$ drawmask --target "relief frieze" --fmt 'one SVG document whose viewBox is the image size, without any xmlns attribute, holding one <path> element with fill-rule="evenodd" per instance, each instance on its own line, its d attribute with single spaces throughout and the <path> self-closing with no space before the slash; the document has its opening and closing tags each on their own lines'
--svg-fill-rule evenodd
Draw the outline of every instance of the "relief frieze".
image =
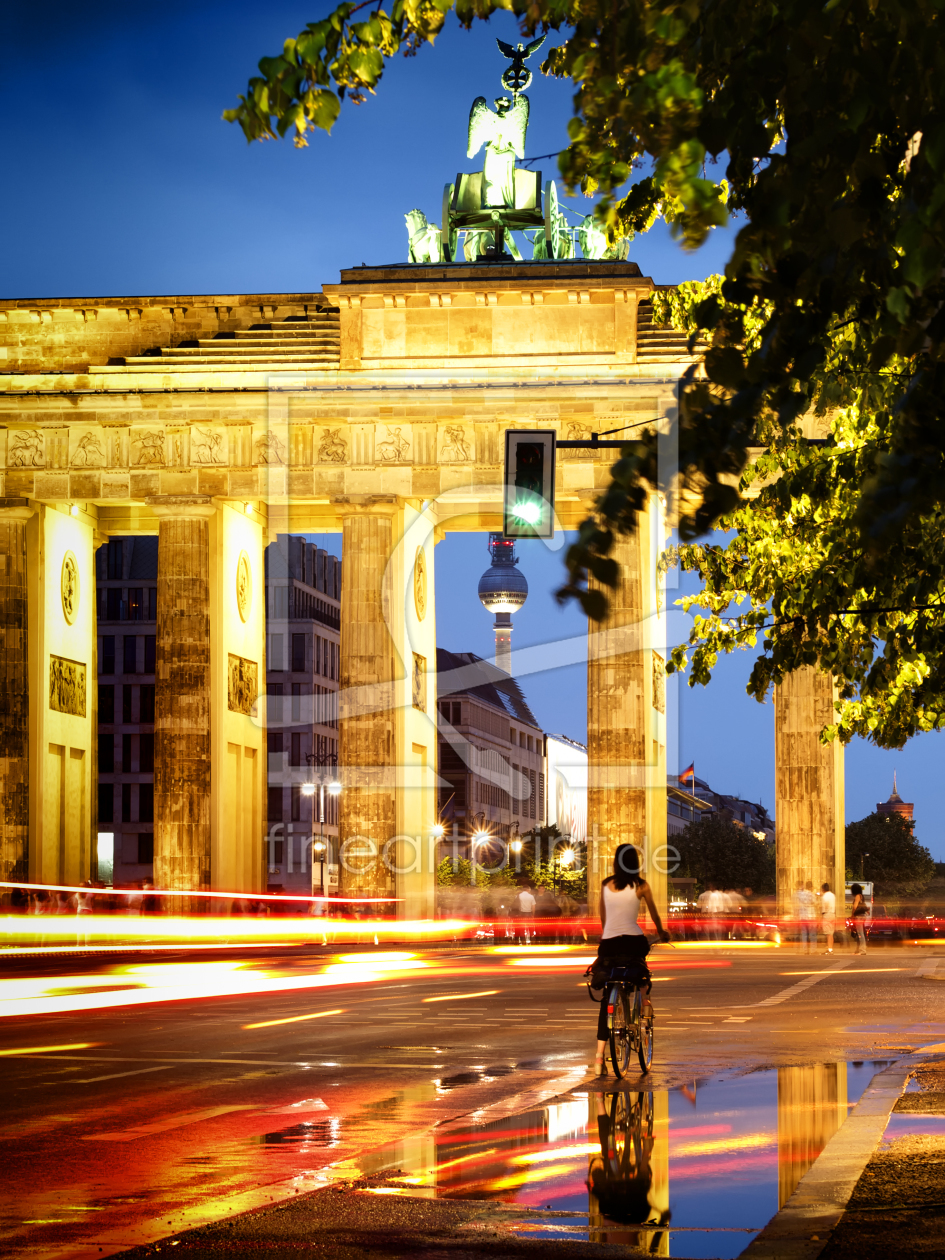
<svg viewBox="0 0 945 1260">
<path fill-rule="evenodd" d="M 49 708 L 54 711 L 82 718 L 86 717 L 86 664 L 51 654 L 50 659 L 49 688 Z"/>
<path fill-rule="evenodd" d="M 132 463 L 136 466 L 165 466 L 165 436 L 163 430 L 138 430 L 132 432 L 131 442 L 133 455 Z"/>
<path fill-rule="evenodd" d="M 258 696 L 258 663 L 231 653 L 228 656 L 228 710 L 250 716 L 255 708 Z"/>
<path fill-rule="evenodd" d="M 11 468 L 38 468 L 45 467 L 45 449 L 41 433 L 37 430 L 17 430 L 11 432 L 8 445 L 7 466 Z"/>
</svg>

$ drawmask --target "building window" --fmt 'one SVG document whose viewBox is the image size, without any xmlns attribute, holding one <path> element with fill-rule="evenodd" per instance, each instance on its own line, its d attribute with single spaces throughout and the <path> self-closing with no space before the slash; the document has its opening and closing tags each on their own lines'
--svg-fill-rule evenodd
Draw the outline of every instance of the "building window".
<svg viewBox="0 0 945 1260">
<path fill-rule="evenodd" d="M 145 684 L 140 687 L 140 723 L 153 723 L 155 719 L 155 684 Z"/>
<path fill-rule="evenodd" d="M 157 615 L 157 588 L 149 588 L 148 593 L 148 621 L 156 621 Z"/>
<path fill-rule="evenodd" d="M 536 804 L 537 793 L 536 790 L 536 772 L 533 768 L 527 771 L 531 787 L 529 799 L 529 817 L 535 820 L 537 815 Z"/>
<path fill-rule="evenodd" d="M 98 766 L 100 774 L 109 774 L 114 773 L 114 738 L 112 734 L 98 736 Z"/>
<path fill-rule="evenodd" d="M 314 638 L 313 648 L 314 654 L 314 672 L 319 675 L 323 675 L 322 662 L 322 650 L 324 641 L 317 634 Z"/>
<path fill-rule="evenodd" d="M 133 686 L 125 683 L 122 687 L 122 722 L 127 723 L 132 723 L 132 698 Z"/>
<path fill-rule="evenodd" d="M 292 634 L 291 639 L 292 660 L 291 667 L 293 672 L 305 672 L 305 634 Z"/>
<path fill-rule="evenodd" d="M 106 620 L 111 621 L 117 621 L 121 619 L 121 589 L 112 587 L 107 589 L 106 598 Z"/>
<path fill-rule="evenodd" d="M 302 721 L 301 712 L 302 683 L 292 683 L 291 722 L 298 723 Z"/>
<path fill-rule="evenodd" d="M 543 772 L 538 772 L 538 819 L 543 822 L 545 814 L 545 776 Z"/>
<path fill-rule="evenodd" d="M 291 821 L 300 821 L 302 816 L 301 811 L 301 806 L 302 796 L 300 784 L 293 784 L 291 787 Z"/>
<path fill-rule="evenodd" d="M 294 767 L 302 766 L 302 736 L 300 732 L 291 732 L 290 755 L 290 765 Z"/>
<path fill-rule="evenodd" d="M 107 675 L 115 673 L 115 636 L 103 636 L 102 641 L 102 660 L 100 669 L 100 673 Z"/>
<path fill-rule="evenodd" d="M 144 606 L 143 605 L 143 588 L 129 588 L 128 593 L 128 620 L 139 621 L 143 619 Z"/>
<path fill-rule="evenodd" d="M 282 672 L 284 669 L 283 654 L 283 640 L 284 636 L 281 634 L 270 634 L 269 669 L 275 672 Z"/>
<path fill-rule="evenodd" d="M 138 819 L 142 822 L 153 822 L 154 818 L 154 788 L 152 783 L 143 783 L 139 785 L 139 804 Z"/>
<path fill-rule="evenodd" d="M 153 833 L 141 833 L 137 838 L 137 863 L 143 865 L 152 864 L 154 859 L 154 838 Z"/>
<path fill-rule="evenodd" d="M 98 822 L 112 822 L 114 811 L 114 784 L 98 783 Z"/>
<path fill-rule="evenodd" d="M 123 558 L 123 544 L 121 538 L 108 541 L 107 548 L 107 576 L 110 581 L 122 578 Z"/>
<path fill-rule="evenodd" d="M 123 643 L 123 672 L 126 674 L 133 674 L 137 673 L 137 636 L 124 636 Z"/>
<path fill-rule="evenodd" d="M 269 786 L 268 791 L 268 807 L 267 816 L 269 822 L 282 822 L 282 790 L 281 786 Z"/>
<path fill-rule="evenodd" d="M 100 724 L 110 724 L 114 722 L 115 689 L 113 684 L 98 684 L 98 720 Z"/>
<path fill-rule="evenodd" d="M 127 773 L 132 773 L 132 736 L 129 734 L 122 734 L 122 772 Z"/>
<path fill-rule="evenodd" d="M 269 683 L 267 688 L 268 706 L 268 719 L 272 724 L 281 725 L 283 721 L 283 683 Z"/>
<path fill-rule="evenodd" d="M 512 814 L 520 814 L 520 799 L 517 793 L 518 777 L 520 769 L 517 764 L 512 763 L 511 768 L 511 782 L 512 786 L 511 807 Z"/>
<path fill-rule="evenodd" d="M 152 635 L 144 636 L 144 674 L 154 674 L 156 667 L 156 636 Z"/>
<path fill-rule="evenodd" d="M 126 783 L 121 785 L 122 791 L 122 822 L 131 822 L 131 784 Z"/>
<path fill-rule="evenodd" d="M 150 734 L 142 734 L 139 738 L 140 741 L 139 766 L 141 773 L 153 773 L 154 767 L 154 736 L 151 732 Z"/>
</svg>

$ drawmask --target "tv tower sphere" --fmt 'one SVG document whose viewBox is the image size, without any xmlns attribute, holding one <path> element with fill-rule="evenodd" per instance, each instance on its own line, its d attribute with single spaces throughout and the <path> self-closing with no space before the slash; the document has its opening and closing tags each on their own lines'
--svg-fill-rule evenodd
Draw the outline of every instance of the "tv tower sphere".
<svg viewBox="0 0 945 1260">
<path fill-rule="evenodd" d="M 504 539 L 501 534 L 491 533 L 488 545 L 493 564 L 481 576 L 478 586 L 478 595 L 485 608 L 495 614 L 494 630 L 495 634 L 495 662 L 497 667 L 511 674 L 511 615 L 519 610 L 527 600 L 528 588 L 526 579 L 517 567 L 513 540 Z"/>
</svg>

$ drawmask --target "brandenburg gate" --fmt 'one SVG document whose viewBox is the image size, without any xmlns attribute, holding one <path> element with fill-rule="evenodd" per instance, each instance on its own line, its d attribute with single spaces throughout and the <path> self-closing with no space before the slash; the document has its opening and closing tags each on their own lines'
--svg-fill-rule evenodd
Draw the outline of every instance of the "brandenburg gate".
<svg viewBox="0 0 945 1260">
<path fill-rule="evenodd" d="M 159 535 L 155 771 L 155 883 L 173 889 L 263 890 L 266 782 L 264 545 L 282 531 L 339 531 L 343 537 L 340 730 L 341 836 L 354 844 L 342 891 L 398 897 L 404 918 L 432 915 L 437 777 L 434 546 L 447 530 L 501 530 L 504 431 L 547 428 L 570 440 L 672 417 L 677 379 L 690 361 L 683 335 L 652 325 L 652 284 L 632 261 L 572 260 L 361 266 L 317 293 L 0 302 L 0 613 L 3 629 L 0 775 L 2 879 L 75 883 L 92 872 L 96 818 L 96 618 L 94 549 L 111 535 Z M 665 598 L 657 601 L 655 565 L 666 533 L 660 496 L 653 492 L 635 535 L 616 544 L 622 577 L 608 622 L 589 625 L 588 691 L 590 886 L 599 886 L 616 843 L 630 840 L 644 848 L 661 903 L 667 884 L 652 856 L 666 838 Z M 838 885 L 836 834 L 842 826 L 842 760 L 816 742 L 830 696 L 813 674 L 787 684 L 778 699 L 778 822 L 794 828 L 781 847 L 779 885 L 808 872 Z M 556 508 L 561 529 L 575 528 L 608 481 L 611 451 L 562 450 L 557 463 Z"/>
</svg>

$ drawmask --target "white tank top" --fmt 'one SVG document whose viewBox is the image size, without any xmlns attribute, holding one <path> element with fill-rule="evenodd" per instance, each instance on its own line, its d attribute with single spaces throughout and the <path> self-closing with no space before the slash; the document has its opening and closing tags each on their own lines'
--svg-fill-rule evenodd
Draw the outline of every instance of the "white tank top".
<svg viewBox="0 0 945 1260">
<path fill-rule="evenodd" d="M 626 935 L 636 936 L 645 934 L 637 922 L 641 903 L 635 887 L 629 883 L 623 890 L 617 891 L 610 882 L 603 884 L 602 894 L 606 915 L 601 940 Z"/>
</svg>

